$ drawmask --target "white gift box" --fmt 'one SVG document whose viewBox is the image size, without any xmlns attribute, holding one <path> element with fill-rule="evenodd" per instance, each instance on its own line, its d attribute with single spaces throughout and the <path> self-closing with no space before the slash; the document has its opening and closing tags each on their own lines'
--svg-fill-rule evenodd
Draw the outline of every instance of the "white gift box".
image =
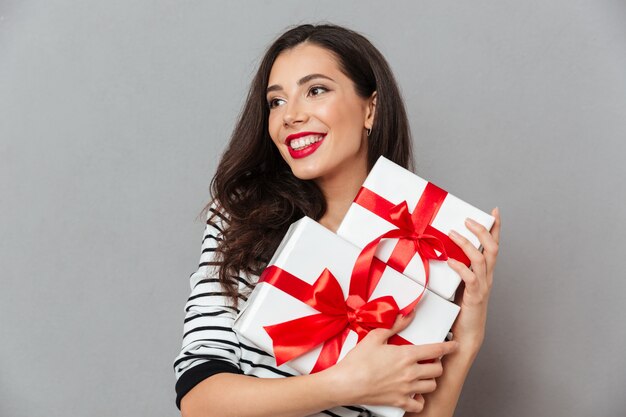
<svg viewBox="0 0 626 417">
<path fill-rule="evenodd" d="M 354 265 L 360 253 L 359 249 L 308 217 L 305 217 L 291 225 L 268 266 L 275 266 L 297 277 L 308 284 L 314 284 L 324 269 L 328 269 L 338 281 L 345 299 L 349 292 L 350 279 Z M 268 283 L 260 281 L 256 286 L 235 322 L 235 328 L 244 336 L 263 350 L 273 354 L 273 342 L 263 326 L 275 325 L 306 316 L 318 314 L 317 310 Z M 409 326 L 397 335 L 416 345 L 440 342 L 444 340 L 459 311 L 458 306 L 426 290 L 416 309 L 416 316 Z M 400 309 L 410 304 L 423 290 L 422 286 L 391 268 L 385 267 L 379 282 L 369 300 L 388 295 L 393 296 Z M 322 349 L 321 344 L 312 350 L 288 362 L 292 368 L 303 374 L 311 373 Z M 367 406 L 375 414 L 387 417 L 401 417 L 405 411 L 395 407 Z M 358 337 L 354 331 L 350 331 L 339 355 L 339 362 L 356 345 Z"/>
<path fill-rule="evenodd" d="M 363 186 L 383 198 L 394 204 L 399 204 L 406 200 L 409 212 L 413 212 L 428 183 L 427 181 L 387 159 L 380 157 L 365 180 Z M 430 225 L 447 236 L 450 231 L 454 230 L 469 240 L 476 248 L 480 248 L 480 243 L 477 237 L 467 229 L 464 223 L 466 218 L 470 218 L 481 224 L 490 230 L 496 218 L 451 195 L 447 194 Z M 337 231 L 338 235 L 361 248 L 383 234 L 398 227 L 358 204 L 353 202 Z M 460 281 L 458 274 L 448 266 L 445 261 L 429 260 L 429 289 L 447 299 L 452 300 Z M 417 253 L 401 272 L 419 283 L 424 284 L 425 272 L 421 257 Z M 376 252 L 376 257 L 384 262 L 388 261 L 399 239 L 385 239 L 380 244 Z"/>
</svg>

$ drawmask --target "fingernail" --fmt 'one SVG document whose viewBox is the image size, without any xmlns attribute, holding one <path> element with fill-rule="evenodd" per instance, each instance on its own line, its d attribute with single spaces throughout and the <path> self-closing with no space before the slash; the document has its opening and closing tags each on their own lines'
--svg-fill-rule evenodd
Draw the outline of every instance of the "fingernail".
<svg viewBox="0 0 626 417">
<path fill-rule="evenodd" d="M 456 231 L 452 230 L 449 232 L 449 236 L 454 240 L 458 240 L 461 237 Z"/>
<path fill-rule="evenodd" d="M 465 219 L 466 225 L 477 226 L 478 224 L 477 222 L 470 218 L 467 218 Z"/>
<path fill-rule="evenodd" d="M 461 263 L 453 258 L 449 257 L 447 260 L 447 262 L 450 266 L 450 264 L 455 265 L 459 263 Z"/>
<path fill-rule="evenodd" d="M 494 209 L 494 215 L 497 216 L 499 215 L 499 207 L 496 206 Z"/>
</svg>

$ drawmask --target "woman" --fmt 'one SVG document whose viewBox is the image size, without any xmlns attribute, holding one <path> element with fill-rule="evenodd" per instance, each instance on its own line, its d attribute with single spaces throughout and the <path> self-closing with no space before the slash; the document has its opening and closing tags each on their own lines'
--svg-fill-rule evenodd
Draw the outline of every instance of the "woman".
<svg viewBox="0 0 626 417">
<path fill-rule="evenodd" d="M 462 309 L 453 329 L 455 341 L 421 346 L 388 346 L 385 340 L 408 325 L 413 316 L 398 318 L 392 329 L 377 329 L 369 333 L 339 364 L 317 374 L 282 378 L 297 374 L 285 364 L 277 368 L 274 358 L 255 348 L 231 328 L 235 317 L 290 224 L 306 214 L 335 232 L 372 165 L 382 155 L 407 168 L 412 162 L 410 134 L 404 106 L 391 71 L 381 54 L 362 35 L 334 25 L 301 25 L 286 32 L 270 46 L 253 81 L 245 105 L 212 183 L 212 195 L 200 266 L 191 278 L 192 292 L 187 304 L 182 352 L 175 361 L 178 401 L 184 417 L 215 416 L 303 416 L 316 414 L 348 416 L 367 415 L 361 408 L 350 404 L 392 405 L 402 407 L 409 414 L 452 416 L 463 383 L 484 337 L 487 304 L 496 257 L 500 221 L 497 209 L 493 213 L 497 220 L 492 233 L 468 221 L 467 227 L 478 236 L 484 248 L 484 255 L 455 233 L 450 236 L 472 260 L 472 270 L 453 260 L 447 261 L 466 283 L 459 300 Z"/>
</svg>

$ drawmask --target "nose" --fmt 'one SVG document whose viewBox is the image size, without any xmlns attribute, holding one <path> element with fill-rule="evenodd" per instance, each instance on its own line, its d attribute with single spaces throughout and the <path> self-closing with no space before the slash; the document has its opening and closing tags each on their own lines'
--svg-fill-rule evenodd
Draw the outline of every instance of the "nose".
<svg viewBox="0 0 626 417">
<path fill-rule="evenodd" d="M 296 125 L 305 123 L 308 118 L 308 114 L 305 107 L 301 104 L 299 99 L 296 98 L 291 100 L 284 105 L 283 121 L 283 125 L 286 127 L 294 126 Z"/>
</svg>

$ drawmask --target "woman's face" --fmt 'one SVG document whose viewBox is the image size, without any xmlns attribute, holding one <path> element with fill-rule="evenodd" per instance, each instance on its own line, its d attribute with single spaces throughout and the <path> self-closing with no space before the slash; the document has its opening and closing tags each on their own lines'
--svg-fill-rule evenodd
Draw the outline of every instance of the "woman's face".
<svg viewBox="0 0 626 417">
<path fill-rule="evenodd" d="M 270 73 L 266 98 L 270 109 L 269 122 L 269 135 L 297 178 L 320 180 L 341 178 L 346 174 L 365 175 L 367 168 L 367 143 L 366 128 L 372 127 L 375 105 L 375 94 L 366 100 L 357 95 L 352 80 L 342 73 L 333 53 L 314 44 L 302 43 L 291 49 L 283 52 L 276 58 Z"/>
</svg>

